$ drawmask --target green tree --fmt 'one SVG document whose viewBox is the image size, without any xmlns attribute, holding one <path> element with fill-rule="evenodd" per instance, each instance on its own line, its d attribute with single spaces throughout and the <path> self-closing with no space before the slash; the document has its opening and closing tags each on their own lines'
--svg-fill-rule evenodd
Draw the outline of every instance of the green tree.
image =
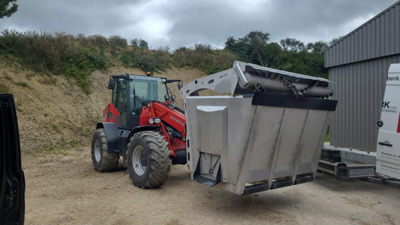
<svg viewBox="0 0 400 225">
<path fill-rule="evenodd" d="M 280 43 L 284 50 L 296 52 L 304 51 L 306 49 L 304 43 L 300 41 L 295 39 L 296 38 L 286 38 L 281 40 Z"/>
<path fill-rule="evenodd" d="M 308 51 L 322 53 L 323 50 L 328 47 L 328 44 L 326 42 L 320 41 L 319 41 L 312 43 L 308 43 L 307 45 L 307 49 Z"/>
<path fill-rule="evenodd" d="M 265 57 L 263 54 L 262 49 L 266 46 L 269 39 L 269 33 L 264 33 L 260 31 L 252 31 L 243 38 L 244 43 L 245 43 L 249 45 L 248 53 L 252 62 L 255 63 L 262 65 L 266 65 Z"/>
<path fill-rule="evenodd" d="M 241 60 L 246 61 L 250 61 L 250 62 L 262 65 L 266 65 L 265 57 L 263 54 L 263 49 L 267 44 L 269 40 L 269 33 L 265 33 L 261 31 L 253 31 L 245 36 L 236 40 L 233 36 L 229 37 L 225 43 L 225 49 L 230 51 L 240 57 Z"/>
<path fill-rule="evenodd" d="M 148 43 L 144 40 L 140 40 L 139 45 L 140 48 L 144 49 L 148 49 Z"/>
<path fill-rule="evenodd" d="M 9 17 L 18 10 L 18 6 L 15 2 L 17 1 L 15 0 L 1 0 L 0 3 L 0 19 L 4 17 Z"/>
<path fill-rule="evenodd" d="M 250 61 L 249 57 L 248 52 L 249 47 L 248 44 L 243 42 L 242 39 L 236 40 L 233 36 L 229 36 L 231 37 L 228 37 L 226 42 L 225 43 L 225 50 L 231 51 L 234 54 L 238 56 L 240 60 L 245 61 Z"/>
<path fill-rule="evenodd" d="M 279 43 L 273 42 L 269 43 L 269 33 L 265 33 L 261 31 L 253 31 L 241 38 L 228 37 L 225 43 L 225 49 L 237 56 L 240 60 L 260 65 L 292 72 L 301 73 L 316 76 L 327 76 L 327 71 L 324 67 L 324 56 L 322 51 L 329 45 L 325 42 L 321 41 L 305 44 L 299 40 L 292 38 L 288 38 L 282 39 Z"/>
<path fill-rule="evenodd" d="M 262 48 L 262 54 L 264 58 L 265 63 L 264 67 L 265 66 L 273 68 L 279 68 L 282 62 L 282 51 L 281 46 L 277 43 L 273 42 L 268 44 Z"/>
<path fill-rule="evenodd" d="M 131 46 L 135 49 L 139 49 L 144 50 L 144 49 L 148 50 L 148 44 L 145 40 L 141 39 L 134 39 L 130 41 Z"/>
</svg>

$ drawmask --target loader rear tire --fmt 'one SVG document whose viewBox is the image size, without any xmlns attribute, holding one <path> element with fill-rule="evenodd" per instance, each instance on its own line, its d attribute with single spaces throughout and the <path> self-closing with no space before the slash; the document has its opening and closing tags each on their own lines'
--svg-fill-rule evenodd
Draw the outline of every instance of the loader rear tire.
<svg viewBox="0 0 400 225">
<path fill-rule="evenodd" d="M 92 157 L 93 165 L 96 171 L 101 172 L 116 170 L 118 166 L 119 160 L 119 154 L 117 153 L 109 153 L 108 151 L 108 147 L 107 138 L 105 132 L 103 128 L 99 128 L 94 131 L 92 139 L 91 151 Z"/>
<path fill-rule="evenodd" d="M 168 144 L 160 133 L 152 131 L 143 131 L 135 134 L 130 140 L 128 147 L 127 161 L 130 178 L 135 186 L 142 188 L 156 188 L 162 186 L 166 180 L 170 171 L 170 160 L 169 156 L 170 152 Z"/>
</svg>

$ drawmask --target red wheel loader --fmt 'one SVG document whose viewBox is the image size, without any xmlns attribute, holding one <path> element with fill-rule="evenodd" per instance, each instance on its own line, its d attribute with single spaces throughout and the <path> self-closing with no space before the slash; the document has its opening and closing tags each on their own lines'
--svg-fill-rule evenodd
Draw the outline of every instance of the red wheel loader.
<svg viewBox="0 0 400 225">
<path fill-rule="evenodd" d="M 121 75 L 111 76 L 108 88 L 113 90 L 112 95 L 112 100 L 103 111 L 103 122 L 98 124 L 93 135 L 92 146 L 92 157 L 94 168 L 100 172 L 114 170 L 118 167 L 119 156 L 123 156 L 124 165 L 128 167 L 130 177 L 136 186 L 146 188 L 152 188 L 161 186 L 167 178 L 170 168 L 170 161 L 174 164 L 186 164 L 185 129 L 185 116 L 183 110 L 173 104 L 174 96 L 169 93 L 166 83 L 181 82 L 177 80 L 168 80 L 163 78 L 125 74 Z"/>
<path fill-rule="evenodd" d="M 98 124 L 94 132 L 92 142 L 92 157 L 94 168 L 100 172 L 113 170 L 118 167 L 119 157 L 123 156 L 123 163 L 128 169 L 129 175 L 135 186 L 143 188 L 154 188 L 163 185 L 170 171 L 170 164 L 188 164 L 192 179 L 209 186 L 216 186 L 237 194 L 248 194 L 308 182 L 314 179 L 330 115 L 335 110 L 337 101 L 329 99 L 332 95 L 328 80 L 254 65 L 236 61 L 230 69 L 195 80 L 182 87 L 182 81 L 155 77 L 124 74 L 111 76 L 108 87 L 112 92 L 112 102 L 108 104 L 103 113 L 103 122 Z M 177 82 L 185 103 L 185 111 L 173 104 L 175 97 L 169 92 L 167 84 Z M 230 93 L 230 96 L 198 96 L 199 90 L 210 89 L 218 93 Z"/>
</svg>

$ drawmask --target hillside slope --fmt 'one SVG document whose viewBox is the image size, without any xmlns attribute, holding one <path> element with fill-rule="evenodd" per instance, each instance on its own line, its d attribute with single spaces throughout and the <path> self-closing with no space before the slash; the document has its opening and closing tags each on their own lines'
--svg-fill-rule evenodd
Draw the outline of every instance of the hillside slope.
<svg viewBox="0 0 400 225">
<path fill-rule="evenodd" d="M 95 71 L 90 75 L 91 87 L 91 94 L 87 95 L 76 84 L 75 80 L 67 78 L 61 75 L 46 75 L 37 73 L 23 68 L 18 64 L 11 64 L 0 57 L 0 84 L 7 89 L 13 94 L 16 102 L 20 133 L 22 150 L 28 152 L 59 151 L 62 149 L 79 146 L 89 146 L 92 133 L 96 123 L 101 121 L 103 108 L 111 101 L 111 91 L 107 89 L 109 75 L 127 73 L 144 75 L 144 72 L 138 69 L 121 67 L 113 67 L 104 72 L 100 71 Z M 198 70 L 190 69 L 179 69 L 173 68 L 161 73 L 157 72 L 153 75 L 169 78 L 167 79 L 181 79 L 186 83 L 197 78 L 206 75 Z M 173 92 L 177 97 L 177 104 L 182 106 L 182 100 L 175 84 L 170 85 Z"/>
</svg>

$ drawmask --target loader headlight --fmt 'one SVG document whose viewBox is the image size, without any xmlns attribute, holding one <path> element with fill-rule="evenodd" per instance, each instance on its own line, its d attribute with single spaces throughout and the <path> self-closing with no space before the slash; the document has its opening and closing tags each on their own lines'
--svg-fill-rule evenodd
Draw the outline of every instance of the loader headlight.
<svg viewBox="0 0 400 225">
<path fill-rule="evenodd" d="M 154 123 L 157 124 L 161 123 L 161 119 L 156 117 L 155 119 L 154 117 Z"/>
<path fill-rule="evenodd" d="M 150 124 L 157 124 L 161 123 L 161 119 L 156 117 L 154 118 L 150 118 L 149 121 Z"/>
<path fill-rule="evenodd" d="M 150 118 L 149 121 L 150 124 L 154 124 L 154 118 Z"/>
</svg>

